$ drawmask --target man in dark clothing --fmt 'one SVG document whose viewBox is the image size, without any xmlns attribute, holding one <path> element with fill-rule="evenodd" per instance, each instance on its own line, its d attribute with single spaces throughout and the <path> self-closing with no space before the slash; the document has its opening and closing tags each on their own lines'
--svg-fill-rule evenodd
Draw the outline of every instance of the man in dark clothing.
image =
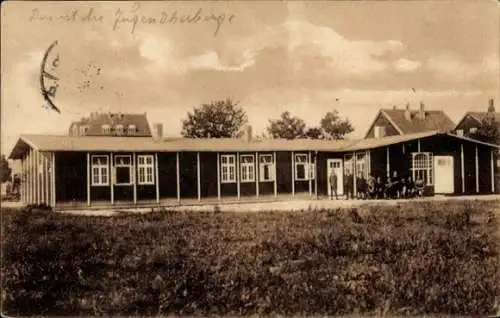
<svg viewBox="0 0 500 318">
<path fill-rule="evenodd" d="M 352 199 L 353 197 L 353 177 L 352 173 L 348 172 L 346 175 L 346 198 L 348 199 Z"/>
<path fill-rule="evenodd" d="M 363 199 L 366 197 L 366 180 L 362 174 L 359 174 L 359 176 L 357 180 L 357 194 L 358 198 Z"/>
<path fill-rule="evenodd" d="M 392 181 L 391 188 L 391 197 L 393 198 L 397 198 L 400 196 L 401 192 L 401 182 L 399 177 L 397 171 L 393 171 Z"/>
<path fill-rule="evenodd" d="M 367 198 L 372 199 L 376 197 L 375 182 L 375 180 L 373 176 L 371 174 L 368 178 L 367 183 Z"/>
<path fill-rule="evenodd" d="M 378 199 L 382 199 L 384 196 L 384 185 L 380 176 L 376 178 L 375 185 L 375 197 Z"/>
<path fill-rule="evenodd" d="M 333 195 L 335 195 L 335 199 L 337 200 L 338 199 L 337 190 L 337 186 L 338 178 L 335 172 L 335 170 L 332 170 L 332 171 L 329 178 L 330 186 L 330 199 L 333 199 Z"/>
<path fill-rule="evenodd" d="M 407 179 L 406 185 L 407 189 L 406 194 L 407 192 L 407 197 L 413 197 L 415 194 L 415 186 L 411 176 L 410 175 Z"/>
</svg>

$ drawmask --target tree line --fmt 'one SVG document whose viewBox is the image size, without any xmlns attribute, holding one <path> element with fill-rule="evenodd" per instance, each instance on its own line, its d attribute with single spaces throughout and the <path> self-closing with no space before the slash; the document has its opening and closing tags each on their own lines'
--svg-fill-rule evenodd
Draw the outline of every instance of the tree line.
<svg viewBox="0 0 500 318">
<path fill-rule="evenodd" d="M 248 122 L 248 118 L 243 108 L 239 106 L 239 103 L 229 99 L 215 101 L 196 107 L 187 114 L 187 118 L 182 121 L 182 127 L 181 136 L 188 138 L 228 138 L 241 137 L 243 132 L 243 128 Z M 355 130 L 348 118 L 342 119 L 336 109 L 326 113 L 317 126 L 307 127 L 305 121 L 287 111 L 283 112 L 278 119 L 270 119 L 266 131 L 261 137 L 266 138 L 273 138 L 296 139 L 300 138 L 336 140 L 343 139 Z"/>
</svg>

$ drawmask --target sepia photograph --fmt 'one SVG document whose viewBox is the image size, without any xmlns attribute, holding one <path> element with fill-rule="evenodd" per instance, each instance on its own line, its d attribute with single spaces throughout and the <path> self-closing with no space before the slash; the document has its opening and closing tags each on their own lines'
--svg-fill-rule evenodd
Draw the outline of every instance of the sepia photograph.
<svg viewBox="0 0 500 318">
<path fill-rule="evenodd" d="M 492 0 L 350 1 L 261 1 L 12 1 L 1 2 L 0 168 L 1 186 L 1 316 L 254 316 L 441 317 L 448 316 L 500 317 L 500 2 Z"/>
</svg>

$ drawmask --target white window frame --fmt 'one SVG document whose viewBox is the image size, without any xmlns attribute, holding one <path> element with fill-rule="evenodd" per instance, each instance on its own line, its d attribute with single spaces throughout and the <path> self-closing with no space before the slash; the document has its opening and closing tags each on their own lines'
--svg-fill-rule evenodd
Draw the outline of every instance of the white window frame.
<svg viewBox="0 0 500 318">
<path fill-rule="evenodd" d="M 140 185 L 153 185 L 155 182 L 154 156 L 152 155 L 137 155 L 137 183 Z M 148 159 L 150 159 L 150 163 L 148 163 Z"/>
<path fill-rule="evenodd" d="M 115 125 L 115 131 L 117 135 L 123 135 L 125 132 L 125 128 L 123 124 L 119 124 Z"/>
<path fill-rule="evenodd" d="M 91 182 L 92 186 L 109 186 L 110 182 L 109 156 L 107 155 L 92 155 L 91 158 Z M 94 163 L 94 158 L 105 158 L 105 162 L 104 164 L 98 163 L 99 164 Z M 106 182 L 103 181 L 103 176 L 106 176 Z M 96 170 L 97 168 L 97 174 L 96 172 L 95 168 Z M 97 181 L 96 179 L 97 176 Z"/>
<path fill-rule="evenodd" d="M 132 160 L 132 156 L 130 155 L 115 155 L 114 158 L 114 165 L 113 170 L 114 168 L 113 179 L 113 184 L 119 186 L 128 186 L 133 184 L 134 178 Z M 117 168 L 127 168 L 129 169 L 129 173 L 130 179 L 129 177 L 129 182 L 125 183 L 118 183 L 117 178 Z M 127 158 L 129 162 L 128 164 L 124 163 L 119 163 L 119 159 L 123 159 L 121 158 Z"/>
<path fill-rule="evenodd" d="M 259 157 L 259 181 L 262 182 L 271 182 L 275 181 L 275 167 L 274 156 L 271 154 L 260 154 Z M 269 171 L 269 178 L 267 179 L 263 176 L 265 176 L 264 172 L 266 167 L 268 167 Z"/>
<path fill-rule="evenodd" d="M 253 154 L 243 154 L 245 155 L 240 155 L 240 180 L 242 183 L 255 182 L 255 158 Z M 251 158 L 251 162 L 244 162 L 244 158 Z"/>
<path fill-rule="evenodd" d="M 344 169 L 344 175 L 347 175 L 348 173 L 353 174 L 354 170 L 354 156 L 351 154 L 344 154 L 344 165 L 343 163 Z"/>
<path fill-rule="evenodd" d="M 374 128 L 374 136 L 375 138 L 379 138 L 384 137 L 385 133 L 385 126 L 379 125 L 375 125 Z"/>
<path fill-rule="evenodd" d="M 426 171 L 427 175 L 427 179 L 424 185 L 432 186 L 434 183 L 434 169 L 433 154 L 429 152 L 413 152 L 412 155 L 411 167 L 412 175 L 412 179 L 416 182 L 416 177 L 417 171 Z M 416 157 L 420 155 L 427 157 L 424 161 L 420 162 L 416 162 Z"/>
<path fill-rule="evenodd" d="M 295 180 L 298 181 L 305 181 L 309 180 L 310 176 L 310 172 L 309 159 L 308 154 L 298 153 L 296 153 L 294 158 L 294 162 L 295 166 L 294 168 Z M 300 166 L 301 164 L 304 168 L 304 176 L 303 178 L 299 178 L 298 173 L 298 166 Z M 300 161 L 297 159 L 302 157 L 306 159 L 304 161 Z"/>
<path fill-rule="evenodd" d="M 127 134 L 135 134 L 137 130 L 137 128 L 135 124 L 129 124 L 127 127 Z"/>
<path fill-rule="evenodd" d="M 102 132 L 102 133 L 107 134 L 111 133 L 111 126 L 108 124 L 104 124 L 101 126 Z"/>
<path fill-rule="evenodd" d="M 221 183 L 235 183 L 236 181 L 236 156 L 234 155 L 229 155 L 225 154 L 227 155 L 220 155 L 221 178 Z M 233 171 L 232 176 L 231 178 L 231 170 Z M 232 163 L 229 162 L 232 160 Z"/>
<path fill-rule="evenodd" d="M 469 134 L 473 134 L 477 132 L 477 127 L 471 127 L 469 130 Z"/>
<path fill-rule="evenodd" d="M 456 132 L 457 135 L 460 136 L 464 136 L 464 130 L 462 129 L 457 129 Z"/>
<path fill-rule="evenodd" d="M 358 152 L 357 151 L 355 160 L 356 170 L 356 176 L 358 176 L 359 172 L 362 171 L 362 175 L 366 180 L 370 174 L 371 173 L 369 157 L 369 152 L 367 151 L 363 151 L 365 152 Z"/>
</svg>

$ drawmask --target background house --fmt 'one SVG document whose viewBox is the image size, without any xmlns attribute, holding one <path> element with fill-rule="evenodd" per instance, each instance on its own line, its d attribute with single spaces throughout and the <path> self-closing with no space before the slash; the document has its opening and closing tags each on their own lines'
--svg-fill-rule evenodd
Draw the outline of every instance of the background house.
<svg viewBox="0 0 500 318">
<path fill-rule="evenodd" d="M 454 123 L 442 110 L 426 110 L 424 104 L 420 102 L 420 108 L 417 110 L 411 110 L 409 102 L 404 109 L 398 109 L 395 107 L 392 109 L 381 109 L 370 126 L 364 138 L 379 138 L 387 136 L 402 135 L 432 131 L 449 132 L 456 128 Z"/>
<path fill-rule="evenodd" d="M 97 113 L 93 112 L 89 117 L 83 117 L 80 121 L 74 122 L 70 125 L 69 132 L 69 136 L 125 136 L 152 137 L 146 114 L 101 113 Z"/>
<path fill-rule="evenodd" d="M 495 111 L 494 103 L 494 99 L 490 99 L 487 111 L 483 112 L 467 112 L 457 124 L 454 130 L 457 135 L 464 136 L 472 137 L 481 126 L 484 120 L 490 117 L 500 126 L 500 112 Z"/>
</svg>

